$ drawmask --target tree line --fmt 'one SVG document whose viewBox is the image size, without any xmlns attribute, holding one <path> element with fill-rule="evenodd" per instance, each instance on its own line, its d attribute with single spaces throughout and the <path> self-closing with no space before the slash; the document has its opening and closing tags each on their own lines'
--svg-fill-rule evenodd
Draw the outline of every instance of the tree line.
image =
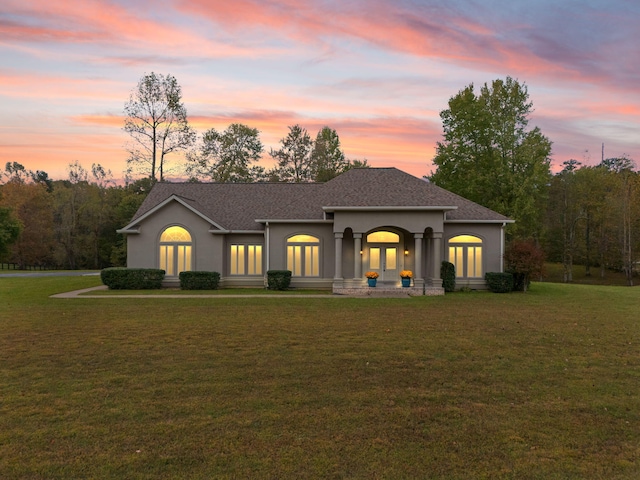
<svg viewBox="0 0 640 480">
<path fill-rule="evenodd" d="M 279 149 L 270 149 L 269 154 L 276 162 L 276 166 L 268 170 L 257 164 L 265 151 L 257 129 L 238 123 L 231 124 L 225 131 L 219 131 L 212 127 L 199 137 L 189 124 L 186 108 L 182 100 L 181 88 L 174 76 L 153 73 L 143 76 L 125 104 L 125 120 L 124 129 L 131 137 L 128 146 L 127 170 L 130 175 L 140 174 L 156 181 L 164 181 L 169 173 L 187 177 L 192 181 L 230 182 L 235 183 L 264 181 L 279 182 L 297 182 L 326 181 L 351 168 L 366 166 L 367 160 L 348 160 L 341 149 L 339 136 L 335 130 L 324 126 L 313 140 L 307 130 L 298 124 L 289 127 L 288 135 L 281 139 Z M 186 159 L 184 165 L 170 164 L 170 155 L 182 151 Z"/>
<path fill-rule="evenodd" d="M 143 76 L 125 105 L 125 131 L 131 136 L 125 186 L 116 184 L 111 173 L 96 163 L 88 170 L 77 162 L 69 165 L 66 180 L 51 180 L 45 171 L 31 171 L 16 162 L 8 162 L 0 175 L 0 259 L 24 265 L 53 265 L 71 268 L 99 268 L 126 263 L 126 245 L 116 230 L 127 224 L 155 182 L 166 180 L 169 173 L 194 181 L 235 182 L 297 182 L 326 181 L 353 167 L 367 167 L 367 161 L 346 159 L 337 132 L 325 125 L 313 139 L 301 125 L 288 126 L 288 134 L 268 152 L 276 164 L 269 170 L 257 164 L 265 151 L 257 129 L 235 122 L 222 132 L 212 128 L 198 136 L 189 125 L 180 90 L 175 77 L 152 74 Z M 557 174 L 550 172 L 552 143 L 537 127 L 529 128 L 529 118 L 533 110 L 526 85 L 509 77 L 484 84 L 477 92 L 472 83 L 450 98 L 447 108 L 440 113 L 443 125 L 443 139 L 438 143 L 433 161 L 436 170 L 425 179 L 516 220 L 506 230 L 508 243 L 527 242 L 543 252 L 548 260 L 564 264 L 565 280 L 571 282 L 574 263 L 583 265 L 589 275 L 595 268 L 600 276 L 610 269 L 624 271 L 632 285 L 640 250 L 640 177 L 632 160 L 626 157 L 604 159 L 596 166 L 585 166 L 575 160 L 565 161 Z M 184 153 L 182 164 L 171 163 L 172 154 Z"/>
<path fill-rule="evenodd" d="M 601 277 L 609 269 L 624 271 L 629 285 L 633 285 L 640 254 L 640 177 L 631 158 L 625 157 L 604 159 L 596 166 L 585 166 L 574 160 L 564 161 L 562 170 L 555 174 L 551 173 L 551 158 L 552 143 L 537 127 L 529 128 L 529 117 L 533 110 L 526 85 L 508 77 L 482 86 L 477 93 L 472 83 L 449 99 L 448 108 L 440 113 L 443 124 L 443 140 L 438 142 L 434 162 L 436 169 L 428 180 L 516 220 L 506 230 L 508 243 L 529 242 L 545 253 L 547 260 L 563 263 L 565 281 L 571 282 L 574 262 L 583 265 L 590 276 L 592 267 L 598 267 Z"/>
<path fill-rule="evenodd" d="M 99 269 L 113 265 L 124 265 L 126 261 L 126 248 L 122 235 L 117 234 L 116 230 L 127 224 L 146 196 L 152 184 L 148 179 L 141 179 L 124 186 L 117 185 L 113 179 L 111 172 L 94 163 L 89 171 L 77 162 L 69 165 L 67 179 L 53 180 L 44 172 L 33 172 L 17 162 L 9 162 L 0 173 L 2 180 L 0 187 L 0 260 L 15 263 L 21 268 L 32 266 L 57 267 L 72 269 Z"/>
</svg>

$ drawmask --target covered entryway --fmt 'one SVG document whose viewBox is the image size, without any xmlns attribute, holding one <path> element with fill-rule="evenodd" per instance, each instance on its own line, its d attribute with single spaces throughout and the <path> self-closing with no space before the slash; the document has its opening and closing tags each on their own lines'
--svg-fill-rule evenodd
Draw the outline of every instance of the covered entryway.
<svg viewBox="0 0 640 480">
<path fill-rule="evenodd" d="M 399 279 L 399 273 L 403 266 L 401 263 L 402 259 L 401 238 L 399 234 L 391 231 L 382 230 L 370 233 L 366 237 L 366 253 L 365 260 L 368 264 L 367 271 L 376 271 L 379 275 L 379 282 L 397 282 Z"/>
</svg>

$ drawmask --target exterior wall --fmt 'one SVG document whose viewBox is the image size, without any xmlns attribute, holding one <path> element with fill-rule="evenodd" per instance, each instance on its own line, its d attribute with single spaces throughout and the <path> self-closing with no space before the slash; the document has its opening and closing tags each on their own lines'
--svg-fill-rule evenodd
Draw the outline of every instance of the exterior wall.
<svg viewBox="0 0 640 480">
<path fill-rule="evenodd" d="M 439 232 L 443 231 L 443 211 L 438 211 L 341 211 L 335 212 L 334 221 L 334 232 L 344 232 L 348 227 L 355 233 L 365 233 L 369 231 L 386 227 L 393 227 L 415 233 L 422 233 L 427 227 L 431 227 L 435 231 Z"/>
<path fill-rule="evenodd" d="M 362 235 L 361 243 L 362 249 L 366 249 L 366 233 L 376 230 L 387 229 L 401 233 L 400 250 L 400 269 L 409 269 L 415 272 L 415 234 L 422 234 L 422 278 L 430 279 L 437 270 L 432 262 L 437 256 L 433 249 L 434 241 L 431 234 L 442 234 L 440 257 L 443 261 L 448 258 L 448 240 L 456 235 L 469 234 L 483 238 L 483 273 L 502 271 L 502 224 L 462 223 L 443 223 L 443 212 L 433 211 L 387 211 L 371 212 L 367 211 L 335 212 L 334 221 L 315 223 L 272 223 L 265 228 L 265 234 L 256 233 L 238 234 L 210 234 L 211 224 L 179 203 L 172 202 L 140 223 L 139 234 L 127 234 L 127 266 L 133 268 L 159 268 L 159 237 L 168 226 L 179 225 L 188 230 L 192 236 L 193 256 L 193 270 L 221 272 L 221 286 L 263 286 L 268 269 L 287 269 L 287 237 L 298 234 L 307 234 L 320 238 L 320 275 L 316 277 L 292 277 L 292 287 L 321 288 L 331 288 L 334 282 L 335 270 L 335 233 L 342 234 L 342 277 L 348 285 L 356 286 L 365 282 L 364 276 L 367 266 L 367 258 L 355 249 L 354 234 Z M 263 275 L 230 275 L 230 248 L 231 244 L 263 245 Z M 486 288 L 484 278 L 457 280 L 457 287 Z M 361 262 L 361 278 L 355 279 L 355 261 Z M 408 255 L 403 255 L 406 247 Z"/>
<path fill-rule="evenodd" d="M 159 268 L 159 239 L 162 232 L 169 226 L 178 225 L 188 230 L 191 235 L 194 254 L 192 266 L 194 270 L 209 271 L 220 271 L 221 265 L 222 239 L 209 233 L 210 224 L 200 217 L 177 202 L 172 202 L 159 211 L 146 218 L 140 227 L 140 234 L 127 234 L 127 266 L 133 268 Z"/>
<path fill-rule="evenodd" d="M 477 236 L 483 240 L 483 274 L 487 272 L 502 272 L 502 257 L 503 253 L 502 234 L 502 224 L 456 223 L 445 224 L 445 229 L 442 242 L 443 246 L 442 259 L 447 261 L 448 255 L 449 239 L 458 235 L 466 234 Z M 461 288 L 466 286 L 475 289 L 487 289 L 484 278 L 471 279 L 461 278 L 456 278 L 456 288 Z"/>
<path fill-rule="evenodd" d="M 227 235 L 219 235 L 223 240 L 223 254 L 224 263 L 217 271 L 221 272 L 221 285 L 227 287 L 263 287 L 265 283 L 266 269 L 266 250 L 264 234 L 231 234 Z M 235 244 L 252 245 L 263 245 L 262 275 L 231 275 L 231 260 L 230 256 L 231 246 Z"/>
<path fill-rule="evenodd" d="M 269 225 L 268 230 L 269 255 L 268 264 L 268 270 L 282 270 L 287 269 L 287 238 L 293 235 L 300 234 L 312 235 L 320 239 L 320 277 L 292 277 L 291 287 L 320 288 L 331 288 L 335 269 L 335 241 L 331 223 L 312 223 L 308 224 L 298 223 L 279 223 Z"/>
</svg>

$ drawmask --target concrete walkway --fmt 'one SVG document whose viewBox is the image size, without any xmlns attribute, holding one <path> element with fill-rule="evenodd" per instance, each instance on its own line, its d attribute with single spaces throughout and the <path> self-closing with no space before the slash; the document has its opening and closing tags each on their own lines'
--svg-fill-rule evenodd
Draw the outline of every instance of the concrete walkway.
<svg viewBox="0 0 640 480">
<path fill-rule="evenodd" d="M 97 271 L 54 271 L 50 272 L 28 271 L 30 272 L 6 273 L 0 273 L 0 278 L 25 277 L 49 277 L 72 276 L 99 276 L 101 272 Z M 0 270 L 0 272 L 4 272 L 4 270 Z"/>
<path fill-rule="evenodd" d="M 94 291 L 107 290 L 105 285 L 94 287 L 68 292 L 53 295 L 49 298 L 76 299 L 98 299 L 131 298 L 143 299 L 154 298 L 168 298 L 172 299 L 187 298 L 326 298 L 411 298 L 409 294 L 401 292 L 395 291 L 391 294 L 386 295 L 382 292 L 375 291 L 374 294 L 357 295 L 305 294 L 233 294 L 229 295 L 221 294 L 210 295 L 204 294 L 168 294 L 156 295 L 152 294 L 142 295 L 131 294 L 121 295 L 116 294 L 110 295 L 92 295 L 87 293 Z"/>
</svg>

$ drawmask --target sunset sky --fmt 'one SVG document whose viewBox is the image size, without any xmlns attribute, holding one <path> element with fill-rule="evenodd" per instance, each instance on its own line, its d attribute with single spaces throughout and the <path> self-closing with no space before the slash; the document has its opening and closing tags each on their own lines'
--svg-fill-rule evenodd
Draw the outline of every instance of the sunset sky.
<svg viewBox="0 0 640 480">
<path fill-rule="evenodd" d="M 68 164 L 78 161 L 87 169 L 99 162 L 119 179 L 126 167 L 126 134 L 123 130 L 123 106 L 142 75 L 152 72 L 175 75 L 181 87 L 190 122 L 199 132 L 240 122 L 259 129 L 267 151 L 288 133 L 288 126 L 300 123 L 313 137 L 324 124 L 337 130 L 348 159 L 367 159 L 372 167 L 394 166 L 417 176 L 430 174 L 437 140 L 441 140 L 442 126 L 439 114 L 453 95 L 472 82 L 477 87 L 508 75 L 526 84 L 535 110 L 529 122 L 552 140 L 554 168 L 572 157 L 586 164 L 598 164 L 604 142 L 606 158 L 627 155 L 640 164 L 640 3 L 635 0 L 232 0 L 0 0 L 0 167 L 17 160 L 30 170 L 44 170 L 54 179 L 65 178 Z M 273 163 L 267 152 L 261 164 L 269 168 Z"/>
</svg>

